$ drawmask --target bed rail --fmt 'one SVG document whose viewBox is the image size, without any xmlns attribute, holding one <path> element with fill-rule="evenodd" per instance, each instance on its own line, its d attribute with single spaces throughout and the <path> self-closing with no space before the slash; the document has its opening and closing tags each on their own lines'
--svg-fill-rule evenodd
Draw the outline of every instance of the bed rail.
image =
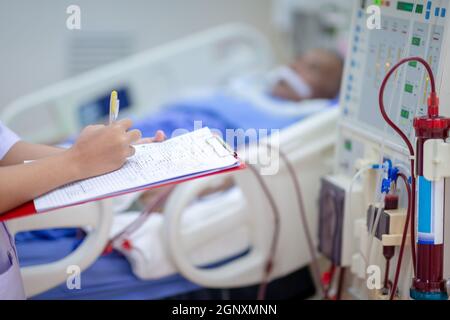
<svg viewBox="0 0 450 320">
<path fill-rule="evenodd" d="M 44 214 L 39 214 L 28 217 L 20 218 L 8 221 L 8 228 L 13 236 L 22 231 L 29 231 L 53 228 L 86 228 L 90 231 L 79 247 L 74 251 L 62 259 L 57 261 L 39 265 L 22 267 L 21 271 L 24 283 L 25 292 L 27 297 L 31 297 L 50 289 L 60 284 L 71 280 L 70 276 L 76 276 L 76 273 L 84 270 L 92 264 L 104 250 L 108 241 L 113 217 L 110 200 L 102 200 L 102 201 L 90 203 L 75 207 L 71 207 Z"/>
</svg>

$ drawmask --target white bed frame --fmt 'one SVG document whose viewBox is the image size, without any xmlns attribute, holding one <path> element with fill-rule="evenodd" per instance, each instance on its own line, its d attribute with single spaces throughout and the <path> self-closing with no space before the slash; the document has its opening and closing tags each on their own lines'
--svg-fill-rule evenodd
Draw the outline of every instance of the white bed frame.
<svg viewBox="0 0 450 320">
<path fill-rule="evenodd" d="M 60 83 L 36 93 L 18 100 L 6 108 L 0 119 L 24 138 L 37 142 L 53 142 L 77 132 L 79 126 L 75 120 L 76 108 L 83 102 L 118 85 L 126 84 L 132 90 L 135 97 L 131 111 L 137 115 L 157 109 L 161 104 L 186 90 L 199 87 L 220 85 L 239 75 L 265 72 L 272 66 L 272 53 L 266 39 L 255 31 L 243 25 L 227 25 L 177 41 Z M 179 272 L 191 281 L 207 287 L 235 287 L 260 283 L 264 262 L 268 253 L 273 227 L 273 217 L 269 206 L 250 171 L 245 170 L 233 175 L 243 194 L 243 201 L 224 208 L 218 200 L 218 209 L 201 227 L 194 230 L 179 230 L 182 212 L 203 188 L 215 183 L 221 176 L 194 181 L 179 185 L 168 201 L 165 214 L 165 229 L 161 232 L 167 240 L 167 248 Z M 69 256 L 53 264 L 35 266 L 22 269 L 27 297 L 31 297 L 67 281 L 66 267 L 70 265 L 77 265 L 83 270 L 97 259 L 108 238 L 113 215 L 109 201 L 102 201 L 56 212 L 13 220 L 8 224 L 12 232 L 59 227 L 69 227 L 92 226 L 93 230 L 83 244 Z M 303 190 L 310 227 L 315 236 L 316 230 L 320 177 L 331 172 L 338 115 L 338 109 L 319 114 L 282 131 L 280 137 L 281 147 L 295 166 Z M 264 177 L 281 211 L 281 233 L 272 278 L 281 277 L 309 263 L 310 257 L 291 181 L 282 161 L 277 175 Z M 227 232 L 237 226 L 245 226 L 250 237 L 251 253 L 221 267 L 207 270 L 194 267 L 188 257 L 188 253 L 215 235 Z"/>
</svg>

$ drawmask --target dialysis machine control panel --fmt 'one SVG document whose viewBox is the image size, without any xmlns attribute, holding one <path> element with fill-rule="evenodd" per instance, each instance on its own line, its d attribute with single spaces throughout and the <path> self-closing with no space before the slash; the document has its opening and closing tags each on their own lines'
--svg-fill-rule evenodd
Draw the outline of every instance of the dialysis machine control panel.
<svg viewBox="0 0 450 320">
<path fill-rule="evenodd" d="M 446 25 L 449 7 L 449 0 L 434 0 L 399 1 L 387 0 L 359 1 L 354 13 L 349 49 L 340 100 L 342 110 L 341 125 L 342 138 L 339 147 L 339 171 L 351 170 L 354 164 L 350 161 L 362 155 L 361 142 L 371 141 L 403 153 L 405 146 L 398 136 L 383 120 L 378 107 L 378 94 L 382 80 L 391 67 L 404 57 L 420 56 L 429 62 L 435 74 L 441 101 L 441 114 L 450 115 L 450 108 L 445 106 L 450 102 L 442 85 L 445 70 L 449 68 L 447 38 Z M 413 122 L 414 117 L 426 114 L 427 98 L 430 91 L 430 80 L 424 67 L 418 63 L 413 61 L 398 70 L 389 82 L 384 95 L 386 108 L 389 115 L 412 141 L 414 137 Z M 367 8 L 374 5 L 380 6 L 379 26 L 368 27 L 368 19 L 372 18 Z"/>
</svg>

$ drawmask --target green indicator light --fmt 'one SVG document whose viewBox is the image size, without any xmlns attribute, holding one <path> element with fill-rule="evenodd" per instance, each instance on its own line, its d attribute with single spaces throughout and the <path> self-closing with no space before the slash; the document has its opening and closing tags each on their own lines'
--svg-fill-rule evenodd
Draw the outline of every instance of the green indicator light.
<svg viewBox="0 0 450 320">
<path fill-rule="evenodd" d="M 376 5 L 381 6 L 381 2 L 383 1 L 380 0 L 375 0 L 372 2 Z"/>
<path fill-rule="evenodd" d="M 413 87 L 414 89 L 413 85 L 409 84 L 405 84 L 405 92 L 412 93 L 413 93 Z"/>
<path fill-rule="evenodd" d="M 414 3 L 399 1 L 397 4 L 397 9 L 401 11 L 412 12 L 413 12 L 414 7 Z"/>
<path fill-rule="evenodd" d="M 417 66 L 417 61 L 411 61 L 407 64 L 411 67 L 412 67 L 416 68 Z"/>
<path fill-rule="evenodd" d="M 401 117 L 405 119 L 408 119 L 409 117 L 410 112 L 404 109 L 402 109 L 401 112 Z"/>
<path fill-rule="evenodd" d="M 345 140 L 344 146 L 347 151 L 352 151 L 352 142 L 349 140 Z"/>
<path fill-rule="evenodd" d="M 417 3 L 415 12 L 418 14 L 422 14 L 423 12 L 423 10 L 424 6 L 420 4 L 418 4 Z"/>
<path fill-rule="evenodd" d="M 413 37 L 412 40 L 412 45 L 419 46 L 420 46 L 421 42 L 421 38 L 417 37 Z"/>
</svg>

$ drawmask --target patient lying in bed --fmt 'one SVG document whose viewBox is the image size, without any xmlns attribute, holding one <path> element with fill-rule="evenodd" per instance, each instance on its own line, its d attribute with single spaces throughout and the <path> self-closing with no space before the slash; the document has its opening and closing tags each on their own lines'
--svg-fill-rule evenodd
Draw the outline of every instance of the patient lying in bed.
<svg viewBox="0 0 450 320">
<path fill-rule="evenodd" d="M 341 58 L 333 52 L 322 49 L 313 49 L 298 58 L 289 66 L 282 67 L 275 70 L 265 79 L 246 79 L 238 81 L 227 87 L 211 92 L 184 97 L 164 107 L 159 113 L 153 114 L 135 121 L 135 128 L 140 129 L 144 136 L 154 136 L 157 130 L 162 130 L 170 137 L 186 131 L 191 131 L 203 125 L 218 131 L 225 135 L 225 130 L 240 129 L 244 130 L 253 129 L 281 129 L 297 122 L 305 117 L 330 105 L 330 99 L 337 97 L 343 67 Z"/>
</svg>

